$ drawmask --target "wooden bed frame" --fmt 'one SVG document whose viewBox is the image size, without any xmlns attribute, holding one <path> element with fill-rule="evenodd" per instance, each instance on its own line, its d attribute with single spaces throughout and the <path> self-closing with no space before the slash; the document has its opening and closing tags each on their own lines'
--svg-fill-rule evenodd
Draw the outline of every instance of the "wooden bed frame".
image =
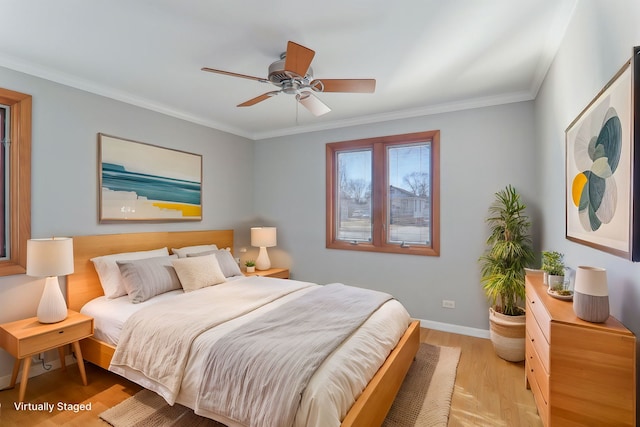
<svg viewBox="0 0 640 427">
<path fill-rule="evenodd" d="M 208 231 L 156 232 L 79 236 L 74 236 L 74 273 L 67 277 L 66 293 L 68 308 L 78 311 L 89 301 L 103 295 L 99 279 L 91 261 L 93 257 L 117 253 L 156 249 L 165 246 L 169 249 L 202 244 L 215 244 L 220 248 L 233 248 L 233 230 L 212 230 Z M 417 352 L 420 342 L 420 330 L 418 321 L 412 321 L 397 345 L 344 418 L 341 427 L 368 427 L 381 425 Z M 108 370 L 115 347 L 91 337 L 80 341 L 83 359 Z"/>
</svg>

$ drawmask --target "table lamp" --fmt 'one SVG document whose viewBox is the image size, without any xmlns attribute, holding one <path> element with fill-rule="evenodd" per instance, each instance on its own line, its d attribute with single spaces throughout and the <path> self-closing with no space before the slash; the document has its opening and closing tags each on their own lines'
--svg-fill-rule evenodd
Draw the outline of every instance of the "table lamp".
<svg viewBox="0 0 640 427">
<path fill-rule="evenodd" d="M 251 230 L 251 245 L 255 247 L 259 247 L 259 254 L 255 264 L 256 270 L 266 270 L 272 267 L 268 256 L 266 248 L 276 246 L 277 242 L 276 235 L 276 227 L 253 227 Z"/>
<path fill-rule="evenodd" d="M 58 282 L 58 276 L 74 273 L 73 246 L 73 238 L 57 237 L 48 239 L 31 239 L 27 241 L 27 275 L 35 277 L 46 277 L 45 286 L 37 311 L 37 318 L 40 323 L 57 323 L 67 318 L 67 307 Z"/>
</svg>

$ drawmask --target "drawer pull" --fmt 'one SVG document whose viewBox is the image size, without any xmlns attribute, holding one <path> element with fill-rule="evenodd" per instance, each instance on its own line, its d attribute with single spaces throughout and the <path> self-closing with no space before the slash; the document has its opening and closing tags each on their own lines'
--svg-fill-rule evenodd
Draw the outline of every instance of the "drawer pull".
<svg viewBox="0 0 640 427">
<path fill-rule="evenodd" d="M 61 334 L 65 332 L 64 331 L 62 330 L 57 333 Z"/>
</svg>

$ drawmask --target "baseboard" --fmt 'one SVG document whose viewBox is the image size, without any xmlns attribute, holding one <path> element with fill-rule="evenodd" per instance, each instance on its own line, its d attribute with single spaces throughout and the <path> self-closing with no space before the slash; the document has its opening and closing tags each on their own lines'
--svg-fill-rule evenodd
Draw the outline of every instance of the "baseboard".
<svg viewBox="0 0 640 427">
<path fill-rule="evenodd" d="M 452 324 L 420 319 L 417 320 L 420 320 L 421 327 L 431 329 L 447 332 L 470 336 L 489 339 L 490 337 L 489 330 L 474 328 Z"/>
<path fill-rule="evenodd" d="M 31 378 L 53 370 L 57 369 L 61 367 L 60 361 L 57 357 L 55 360 L 45 362 L 45 366 L 50 366 L 49 370 L 44 368 L 43 367 L 41 362 L 32 362 L 29 372 L 29 378 Z M 65 363 L 68 369 L 71 366 L 76 364 L 77 362 L 73 355 L 70 354 L 65 356 Z M 0 384 L 7 388 L 11 379 L 11 374 L 0 377 Z M 17 380 L 16 387 L 18 383 L 19 384 L 21 376 L 21 370 Z M 3 387 L 0 387 L 1 390 Z"/>
</svg>

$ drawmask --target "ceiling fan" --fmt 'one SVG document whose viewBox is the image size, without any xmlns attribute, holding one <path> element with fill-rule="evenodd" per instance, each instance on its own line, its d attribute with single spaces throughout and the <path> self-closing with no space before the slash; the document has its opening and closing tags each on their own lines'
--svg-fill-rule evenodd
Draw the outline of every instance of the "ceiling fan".
<svg viewBox="0 0 640 427">
<path fill-rule="evenodd" d="M 312 69 L 310 65 L 315 54 L 312 50 L 289 40 L 286 51 L 280 55 L 280 60 L 275 61 L 269 66 L 267 78 L 258 77 L 205 67 L 200 70 L 214 73 L 254 80 L 264 83 L 270 83 L 278 87 L 278 90 L 268 92 L 237 105 L 243 107 L 251 106 L 281 93 L 295 95 L 296 100 L 316 116 L 320 116 L 332 110 L 313 94 L 323 92 L 374 93 L 376 83 L 375 79 L 314 79 Z"/>
</svg>

